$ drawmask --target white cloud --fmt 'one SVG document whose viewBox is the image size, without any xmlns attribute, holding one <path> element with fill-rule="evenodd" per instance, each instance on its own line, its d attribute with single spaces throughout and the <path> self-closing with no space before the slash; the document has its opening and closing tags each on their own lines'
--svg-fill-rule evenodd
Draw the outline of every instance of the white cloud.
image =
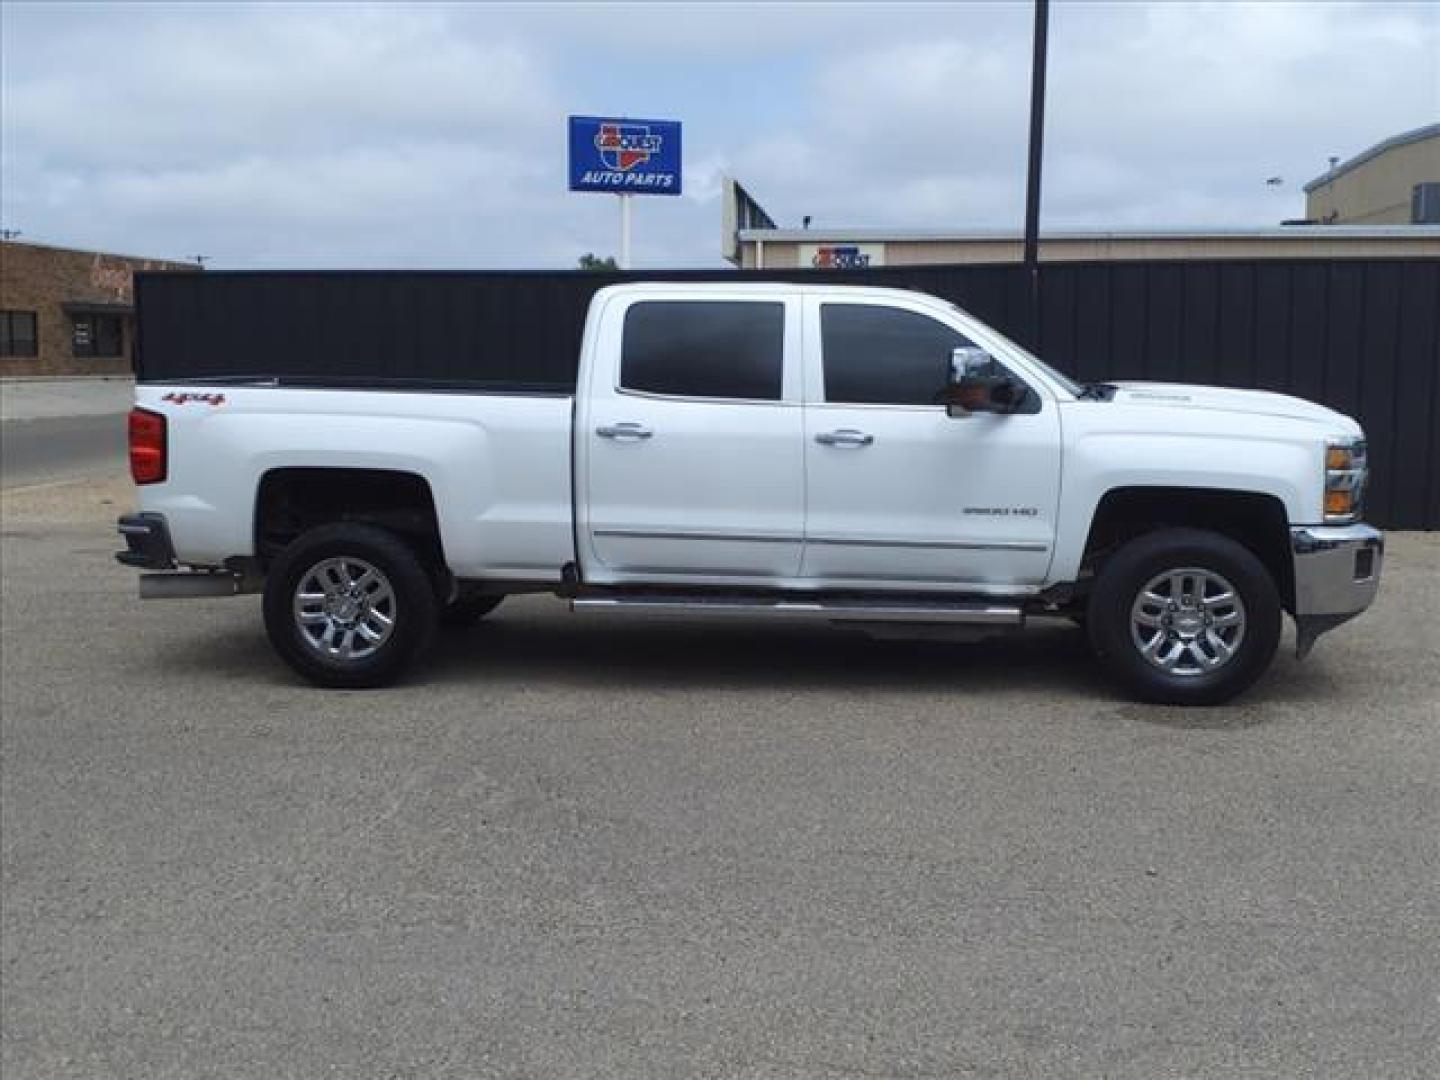
<svg viewBox="0 0 1440 1080">
<path fill-rule="evenodd" d="M 1413 4 L 1056 4 L 1051 25 L 1043 222 L 1053 227 L 1120 228 L 1141 226 L 1266 225 L 1303 212 L 1302 184 L 1322 171 L 1327 153 L 1347 156 L 1386 136 L 1440 118 L 1440 6 Z M 834 224 L 1018 227 L 1022 213 L 1028 116 L 1029 10 L 1012 8 L 1008 35 L 985 37 L 971 33 L 883 41 L 850 49 L 844 66 L 826 66 L 814 87 L 820 121 L 771 138 L 784 153 L 754 162 L 744 174 L 768 203 L 818 208 Z M 1287 180 L 1279 191 L 1263 182 L 1278 173 Z"/>
<path fill-rule="evenodd" d="M 155 21 L 140 33 L 138 49 L 114 51 L 114 25 L 108 35 L 96 25 L 50 37 L 42 25 L 13 32 L 34 37 L 37 50 L 5 59 L 33 76 L 6 77 L 5 111 L 10 138 L 23 150 L 38 150 L 55 161 L 91 160 L 101 150 L 107 163 L 153 163 L 155 155 L 184 162 L 230 152 L 331 149 L 370 142 L 376 133 L 404 132 L 407 138 L 457 138 L 499 130 L 508 138 L 531 127 L 554 106 L 551 79 L 536 57 L 516 42 L 456 39 L 432 12 L 363 9 L 352 17 L 325 19 L 318 8 L 271 6 L 260 19 L 242 11 L 200 9 L 197 16 Z M 77 67 L 76 54 L 98 59 Z"/>
<path fill-rule="evenodd" d="M 1176 5 L 1115 8 L 1098 24 L 1086 24 L 1066 7 L 1057 28 L 1047 147 L 1062 161 L 1067 154 L 1129 166 L 1133 181 L 1113 188 L 1133 201 L 1108 208 L 1117 219 L 1134 216 L 1139 204 L 1182 225 L 1198 214 L 1202 224 L 1274 224 L 1276 195 L 1263 182 L 1277 173 L 1285 178 L 1292 199 L 1281 216 L 1302 211 L 1301 185 L 1323 170 L 1328 152 L 1347 156 L 1390 134 L 1434 120 L 1440 112 L 1440 30 L 1435 7 L 1329 4 L 1297 5 L 1273 3 Z M 1069 186 L 1059 172 L 1047 203 L 1057 219 L 1080 223 L 1106 202 L 1103 191 Z M 1082 40 L 1103 35 L 1104 48 L 1065 48 L 1067 38 Z"/>
<path fill-rule="evenodd" d="M 583 250 L 614 251 L 614 200 L 565 193 L 563 120 L 567 112 L 618 110 L 682 118 L 686 125 L 686 196 L 637 206 L 637 260 L 646 265 L 703 265 L 718 261 L 719 176 L 737 174 L 783 224 L 811 213 L 819 226 L 1018 227 L 1023 202 L 1030 49 L 1029 5 L 456 5 L 41 5 L 10 1 L 0 7 L 0 209 L 6 225 L 41 239 L 162 254 L 209 253 L 221 264 L 566 266 Z M 1301 211 L 1300 185 L 1322 169 L 1327 154 L 1349 155 L 1390 134 L 1440 118 L 1440 4 L 1397 4 L 1058 3 L 1052 13 L 1044 224 L 1091 228 L 1269 224 Z M 1277 173 L 1287 180 L 1279 192 L 1263 183 Z"/>
</svg>

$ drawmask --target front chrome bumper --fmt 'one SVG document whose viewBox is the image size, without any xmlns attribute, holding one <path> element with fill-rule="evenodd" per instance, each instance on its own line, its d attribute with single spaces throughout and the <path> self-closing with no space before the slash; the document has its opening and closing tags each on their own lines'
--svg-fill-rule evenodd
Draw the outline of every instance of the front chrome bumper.
<svg viewBox="0 0 1440 1080">
<path fill-rule="evenodd" d="M 1291 535 L 1295 590 L 1294 616 L 1297 626 L 1297 656 L 1302 658 L 1309 652 L 1318 636 L 1360 613 L 1372 603 L 1377 593 L 1383 560 L 1384 538 L 1379 530 L 1363 523 L 1343 526 L 1292 526 Z"/>
</svg>

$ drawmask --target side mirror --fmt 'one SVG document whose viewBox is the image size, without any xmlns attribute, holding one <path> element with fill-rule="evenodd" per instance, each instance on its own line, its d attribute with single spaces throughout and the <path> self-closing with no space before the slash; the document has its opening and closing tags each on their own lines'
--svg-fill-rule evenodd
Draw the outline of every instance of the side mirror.
<svg viewBox="0 0 1440 1080">
<path fill-rule="evenodd" d="M 1018 409 L 1024 401 L 1026 388 L 1008 375 L 985 349 L 970 346 L 952 349 L 950 381 L 943 394 L 948 416 L 962 417 L 974 412 L 1011 413 Z"/>
</svg>

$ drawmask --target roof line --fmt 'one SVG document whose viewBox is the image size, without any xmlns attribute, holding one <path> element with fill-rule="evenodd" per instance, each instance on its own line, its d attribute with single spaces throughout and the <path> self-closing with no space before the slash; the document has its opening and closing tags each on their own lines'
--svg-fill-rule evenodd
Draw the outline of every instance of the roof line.
<svg viewBox="0 0 1440 1080">
<path fill-rule="evenodd" d="M 1129 231 L 1097 230 L 1054 230 L 1042 232 L 1040 241 L 1126 241 L 1149 240 L 1286 238 L 1370 239 L 1391 238 L 1440 239 L 1440 226 L 1416 225 L 1363 226 L 1341 225 L 1296 225 L 1252 228 L 1143 229 Z M 857 228 L 848 230 L 825 228 L 820 229 L 743 229 L 738 231 L 739 240 L 752 242 L 763 241 L 828 243 L 903 242 L 909 241 L 1022 242 L 1023 234 L 1016 230 L 950 230 Z"/>
<path fill-rule="evenodd" d="M 25 239 L 7 238 L 2 241 L 6 245 L 23 246 L 83 255 L 98 255 L 106 257 L 142 262 L 162 263 L 173 266 L 193 267 L 199 269 L 203 268 L 203 264 L 197 261 L 156 256 L 140 255 L 94 249 L 83 249 Z"/>
<path fill-rule="evenodd" d="M 1372 146 L 1368 149 L 1335 166 L 1320 176 L 1313 179 L 1304 185 L 1303 190 L 1308 194 L 1315 189 L 1333 181 L 1380 155 L 1392 149 L 1435 137 L 1440 137 L 1440 123 L 1434 123 L 1392 136 Z"/>
</svg>

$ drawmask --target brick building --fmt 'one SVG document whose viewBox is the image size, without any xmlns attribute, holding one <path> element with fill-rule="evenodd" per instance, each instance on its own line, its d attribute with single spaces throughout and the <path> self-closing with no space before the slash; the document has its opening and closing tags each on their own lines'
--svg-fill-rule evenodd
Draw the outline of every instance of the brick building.
<svg viewBox="0 0 1440 1080">
<path fill-rule="evenodd" d="M 197 263 L 150 259 L 7 240 L 0 243 L 0 375 L 124 374 L 131 371 L 134 339 L 133 272 L 149 270 L 201 270 Z"/>
</svg>

